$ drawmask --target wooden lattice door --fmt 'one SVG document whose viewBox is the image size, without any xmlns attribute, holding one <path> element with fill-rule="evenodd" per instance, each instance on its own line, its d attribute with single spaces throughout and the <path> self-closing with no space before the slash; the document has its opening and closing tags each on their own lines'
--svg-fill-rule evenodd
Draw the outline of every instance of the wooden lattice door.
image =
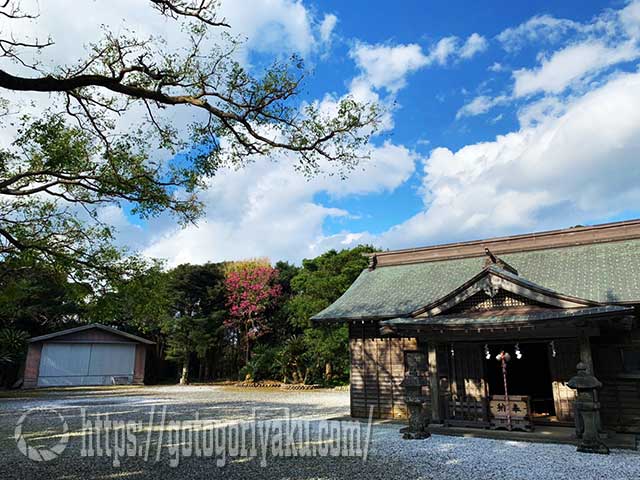
<svg viewBox="0 0 640 480">
<path fill-rule="evenodd" d="M 464 425 L 475 426 L 488 424 L 488 415 L 487 388 L 485 378 L 482 346 L 478 344 L 456 344 L 448 351 L 449 389 L 445 403 L 445 421 L 452 425 Z"/>
</svg>

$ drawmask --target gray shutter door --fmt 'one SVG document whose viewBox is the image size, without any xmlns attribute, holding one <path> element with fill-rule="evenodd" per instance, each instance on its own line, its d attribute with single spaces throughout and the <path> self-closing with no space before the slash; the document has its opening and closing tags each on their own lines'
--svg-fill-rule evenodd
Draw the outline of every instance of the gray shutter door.
<svg viewBox="0 0 640 480">
<path fill-rule="evenodd" d="M 113 376 L 133 376 L 135 357 L 135 345 L 129 344 L 93 344 L 92 347 L 88 374 L 91 376 L 98 376 L 102 375 Z"/>
<path fill-rule="evenodd" d="M 108 385 L 116 383 L 132 383 L 135 361 L 135 344 L 101 344 L 47 343 L 43 346 L 38 381 L 38 386 Z"/>
<path fill-rule="evenodd" d="M 87 374 L 89 364 L 91 349 L 91 344 L 51 343 L 46 343 L 43 347 L 38 382 L 38 386 L 82 385 L 82 376 Z"/>
</svg>

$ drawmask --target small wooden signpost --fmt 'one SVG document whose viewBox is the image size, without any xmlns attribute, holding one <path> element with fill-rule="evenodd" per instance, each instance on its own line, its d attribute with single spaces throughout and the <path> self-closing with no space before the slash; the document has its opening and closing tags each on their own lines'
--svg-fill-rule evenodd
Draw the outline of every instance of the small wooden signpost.
<svg viewBox="0 0 640 480">
<path fill-rule="evenodd" d="M 490 399 L 490 409 L 491 417 L 490 424 L 492 429 L 504 428 L 509 429 L 519 429 L 527 431 L 531 431 L 533 428 L 531 417 L 530 396 L 515 396 L 509 395 L 508 400 L 502 395 L 492 395 Z"/>
</svg>

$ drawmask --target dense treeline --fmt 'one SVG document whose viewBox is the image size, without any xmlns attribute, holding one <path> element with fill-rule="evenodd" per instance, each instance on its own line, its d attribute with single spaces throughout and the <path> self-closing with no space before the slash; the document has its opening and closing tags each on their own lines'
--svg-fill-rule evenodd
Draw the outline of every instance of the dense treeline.
<svg viewBox="0 0 640 480">
<path fill-rule="evenodd" d="M 349 252 L 330 252 L 299 267 L 283 263 L 272 266 L 263 261 L 180 266 L 168 272 L 115 244 L 115 229 L 100 219 L 105 207 L 113 207 L 142 222 L 162 214 L 172 216 L 178 225 L 193 224 L 206 213 L 200 195 L 222 168 L 237 168 L 285 155 L 291 166 L 308 178 L 322 172 L 345 176 L 368 156 L 368 140 L 376 131 L 382 112 L 376 103 L 361 103 L 349 95 L 331 101 L 331 109 L 308 100 L 304 80 L 309 75 L 302 59 L 296 55 L 249 69 L 237 61 L 236 54 L 244 48 L 241 36 L 221 16 L 218 1 L 151 0 L 146 13 L 161 16 L 176 35 L 145 37 L 105 26 L 74 64 L 56 64 L 36 58 L 56 41 L 43 32 L 43 39 L 0 36 L 0 56 L 10 60 L 0 72 L 0 86 L 7 92 L 40 91 L 52 94 L 42 107 L 23 112 L 19 94 L 0 97 L 0 127 L 12 133 L 0 145 L 0 385 L 13 385 L 19 376 L 27 337 L 96 321 L 151 338 L 157 343 L 149 363 L 149 379 L 200 379 L 271 376 L 292 381 L 339 381 L 345 373 L 334 349 L 344 356 L 344 335 L 339 327 L 312 328 L 307 317 L 332 300 L 363 265 L 362 247 Z M 3 21 L 19 24 L 37 19 L 39 11 L 21 7 L 20 2 L 3 1 L 0 6 Z M 196 113 L 190 123 L 174 124 L 176 105 Z M 147 112 L 133 123 L 127 112 Z M 31 78 L 21 78 L 21 67 L 28 67 Z M 337 271 L 336 286 L 329 278 Z M 181 44 L 178 50 L 166 47 Z"/>
<path fill-rule="evenodd" d="M 147 361 L 147 382 L 178 381 L 183 383 L 224 379 L 259 380 L 271 379 L 291 383 L 341 384 L 348 381 L 349 367 L 348 340 L 346 325 L 313 325 L 309 318 L 330 304 L 344 292 L 366 266 L 367 260 L 363 254 L 375 250 L 367 245 L 348 250 L 327 252 L 313 259 L 304 260 L 300 267 L 282 261 L 272 265 L 265 259 L 197 265 L 184 264 L 167 271 L 161 264 L 148 265 L 125 278 L 112 279 L 108 284 L 94 285 L 74 281 L 51 265 L 26 257 L 14 257 L 0 264 L 0 381 L 6 388 L 19 380 L 26 351 L 26 338 L 88 323 L 103 323 L 156 341 Z"/>
</svg>

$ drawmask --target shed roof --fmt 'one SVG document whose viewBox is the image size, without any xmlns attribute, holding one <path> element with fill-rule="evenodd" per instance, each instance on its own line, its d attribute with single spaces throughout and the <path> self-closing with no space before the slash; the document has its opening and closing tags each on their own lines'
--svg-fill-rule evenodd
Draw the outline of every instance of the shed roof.
<svg viewBox="0 0 640 480">
<path fill-rule="evenodd" d="M 28 341 L 29 343 L 44 341 L 83 331 L 91 329 L 99 329 L 140 343 L 149 344 L 156 344 L 154 342 L 132 334 L 127 333 L 111 327 L 96 323 L 90 324 L 44 335 L 30 338 Z"/>
<path fill-rule="evenodd" d="M 554 291 L 570 296 L 602 303 L 640 303 L 640 238 L 627 240 L 575 245 L 502 254 L 500 258 L 515 268 L 520 276 Z M 482 271 L 484 264 L 484 257 L 468 257 L 379 267 L 371 270 L 365 269 L 351 286 L 337 301 L 315 316 L 314 320 L 379 319 L 406 316 L 444 296 Z"/>
</svg>

